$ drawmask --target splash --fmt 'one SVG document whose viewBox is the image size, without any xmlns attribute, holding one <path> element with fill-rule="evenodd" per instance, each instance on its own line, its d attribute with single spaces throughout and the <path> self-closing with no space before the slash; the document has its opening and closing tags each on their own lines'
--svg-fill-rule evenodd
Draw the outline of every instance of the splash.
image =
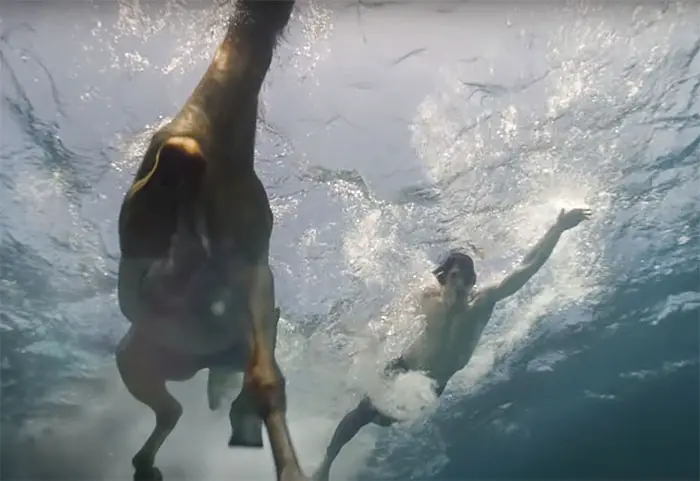
<svg viewBox="0 0 700 481">
<path fill-rule="evenodd" d="M 673 13 L 663 7 L 635 8 L 632 24 L 622 24 L 595 16 L 604 11 L 589 7 L 579 11 L 547 39 L 541 63 L 545 67 L 507 85 L 508 59 L 492 59 L 443 67 L 441 84 L 418 105 L 416 116 L 410 128 L 413 145 L 424 166 L 426 177 L 440 189 L 439 206 L 408 207 L 357 203 L 347 209 L 360 214 L 346 236 L 345 256 L 352 272 L 373 289 L 391 290 L 390 284 L 407 283 L 415 275 L 414 289 L 430 281 L 421 275 L 429 265 L 430 251 L 425 245 L 446 246 L 470 242 L 478 246 L 486 258 L 477 264 L 481 285 L 497 281 L 514 268 L 528 249 L 544 234 L 562 208 L 589 207 L 595 212 L 592 220 L 564 234 L 550 260 L 519 294 L 501 304 L 469 365 L 452 379 L 451 388 L 464 394 L 476 391 L 485 383 L 507 378 L 509 366 L 519 350 L 539 337 L 591 322 L 596 301 L 616 273 L 610 259 L 608 232 L 628 201 L 620 183 L 638 161 L 641 147 L 647 145 L 650 134 L 637 127 L 667 96 L 657 88 L 659 79 L 675 77 L 671 69 L 692 54 L 692 50 L 671 52 L 670 46 L 685 7 L 678 5 Z M 415 318 L 407 323 L 395 308 L 369 322 L 370 338 L 363 356 L 383 359 L 380 344 L 393 353 L 414 335 Z M 432 227 L 432 239 L 402 236 L 402 227 L 413 222 Z M 420 259 L 411 265 L 406 258 Z M 371 367 L 363 367 L 366 377 Z"/>
<path fill-rule="evenodd" d="M 327 41 L 330 37 L 333 27 L 331 11 L 327 8 L 314 1 L 310 1 L 307 9 L 298 13 L 298 20 L 301 24 L 301 35 L 303 40 L 300 46 L 295 49 L 291 64 L 295 72 L 303 79 L 307 78 L 312 74 L 319 62 L 326 58 L 330 55 L 330 48 Z"/>
<path fill-rule="evenodd" d="M 460 203 L 468 206 L 469 216 L 459 222 L 448 221 L 455 237 L 471 237 L 478 245 L 490 245 L 489 257 L 505 256 L 511 260 L 505 268 L 485 273 L 489 281 L 496 280 L 512 268 L 524 251 L 543 234 L 561 208 L 590 207 L 594 212 L 593 220 L 564 235 L 550 260 L 518 297 L 504 303 L 503 312 L 484 340 L 477 356 L 464 373 L 462 380 L 470 385 L 487 374 L 497 358 L 514 352 L 538 333 L 538 328 L 559 330 L 569 325 L 536 326 L 537 320 L 585 301 L 592 303 L 611 273 L 605 261 L 607 243 L 603 237 L 615 207 L 614 191 L 624 172 L 631 146 L 623 136 L 631 116 L 648 108 L 650 90 L 668 60 L 669 44 L 661 39 L 668 38 L 675 23 L 661 20 L 659 9 L 636 9 L 634 22 L 626 28 L 607 21 L 592 21 L 585 14 L 564 25 L 550 38 L 546 52 L 547 71 L 533 74 L 531 80 L 501 87 L 489 82 L 502 78 L 499 63 L 478 68 L 473 65 L 445 69 L 443 87 L 423 100 L 412 128 L 414 143 L 425 165 L 427 174 L 444 187 L 444 216 L 448 218 Z M 591 313 L 582 312 L 574 323 L 590 321 Z"/>
<path fill-rule="evenodd" d="M 156 69 L 165 75 L 183 75 L 196 69 L 201 63 L 210 59 L 226 28 L 226 20 L 235 8 L 233 1 L 211 2 L 206 6 L 198 2 L 192 4 L 178 0 L 169 0 L 158 4 L 144 3 L 139 0 L 119 0 L 116 20 L 112 26 L 97 20 L 91 32 L 95 43 L 82 46 L 83 53 L 105 55 L 110 61 L 101 68 L 101 73 L 111 69 L 133 74 Z M 291 55 L 294 71 L 303 77 L 310 75 L 318 62 L 323 59 L 323 53 L 311 46 L 329 37 L 332 27 L 329 11 L 312 1 L 297 8 L 296 16 L 302 27 L 303 42 Z M 302 67 L 302 59 L 308 60 L 308 65 Z M 177 40 L 173 43 L 171 39 L 173 35 Z M 157 44 L 159 49 L 152 49 Z"/>
</svg>

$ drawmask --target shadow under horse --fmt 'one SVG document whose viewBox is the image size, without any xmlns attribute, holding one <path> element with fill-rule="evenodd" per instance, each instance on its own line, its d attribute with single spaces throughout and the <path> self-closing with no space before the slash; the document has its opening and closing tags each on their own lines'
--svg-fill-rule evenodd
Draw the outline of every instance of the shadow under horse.
<svg viewBox="0 0 700 481">
<path fill-rule="evenodd" d="M 269 244 L 274 221 L 265 190 L 253 167 L 259 95 L 279 38 L 288 23 L 294 6 L 294 0 L 238 0 L 223 40 L 202 79 L 177 115 L 153 135 L 132 183 L 124 198 L 119 217 L 120 260 L 118 293 L 120 308 L 131 326 L 117 348 L 116 361 L 122 379 L 130 394 L 156 412 L 156 427 L 132 461 L 136 479 L 163 479 L 159 470 L 154 465 L 157 452 L 182 416 L 182 405 L 166 390 L 166 381 L 185 381 L 203 369 L 209 369 L 208 392 L 210 409 L 219 407 L 221 381 L 244 372 L 241 392 L 232 403 L 229 415 L 232 431 L 229 447 L 262 447 L 263 422 L 266 428 L 279 480 L 306 480 L 300 467 L 286 421 L 285 380 L 277 364 L 274 352 L 279 309 L 275 306 L 274 279 L 269 264 Z"/>
</svg>

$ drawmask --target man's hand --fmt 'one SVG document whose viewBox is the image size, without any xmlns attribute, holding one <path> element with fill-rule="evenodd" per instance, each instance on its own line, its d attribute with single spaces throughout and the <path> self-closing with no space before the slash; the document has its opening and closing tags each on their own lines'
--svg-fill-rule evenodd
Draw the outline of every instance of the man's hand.
<svg viewBox="0 0 700 481">
<path fill-rule="evenodd" d="M 549 228 L 543 237 L 530 250 L 518 267 L 497 285 L 484 288 L 481 294 L 493 304 L 514 294 L 525 285 L 528 281 L 544 264 L 550 256 L 560 237 L 563 232 L 576 226 L 591 216 L 592 210 L 583 208 L 578 208 L 569 210 L 561 209 L 555 224 Z"/>
<path fill-rule="evenodd" d="M 557 220 L 557 225 L 564 231 L 575 227 L 585 220 L 589 219 L 593 212 L 589 209 L 581 208 L 577 208 L 569 210 L 562 209 L 559 214 Z"/>
</svg>

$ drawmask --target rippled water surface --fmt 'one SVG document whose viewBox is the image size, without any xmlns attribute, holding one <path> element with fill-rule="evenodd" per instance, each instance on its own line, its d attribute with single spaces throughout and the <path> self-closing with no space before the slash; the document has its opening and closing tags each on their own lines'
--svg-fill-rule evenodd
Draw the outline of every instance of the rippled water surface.
<svg viewBox="0 0 700 481">
<path fill-rule="evenodd" d="M 470 365 L 454 377 L 443 398 L 412 421 L 387 429 L 368 427 L 341 453 L 332 478 L 352 480 L 389 479 L 698 478 L 698 353 L 700 301 L 700 103 L 700 9 L 694 2 L 624 5 L 532 3 L 528 5 L 442 2 L 401 4 L 304 2 L 298 8 L 263 89 L 257 167 L 269 193 L 276 220 L 271 251 L 283 319 L 279 356 L 289 379 L 290 423 L 305 468 L 318 464 L 335 424 L 369 384 L 377 363 L 399 352 L 416 332 L 416 322 L 402 310 L 402 296 L 428 281 L 431 265 L 448 247 L 469 246 L 476 254 L 480 284 L 500 279 L 547 229 L 561 207 L 587 205 L 596 212 L 589 222 L 565 234 L 549 262 L 518 295 L 499 306 Z M 115 303 L 118 207 L 151 133 L 176 112 L 202 74 L 223 30 L 230 6 L 204 7 L 218 2 L 6 2 L 0 15 L 1 119 L 0 128 L 0 305 L 2 397 L 2 479 L 129 479 L 131 458 L 152 428 L 152 414 L 127 395 L 114 372 L 112 349 L 127 326 Z M 167 479 L 272 479 L 270 451 L 230 451 L 224 446 L 228 430 L 224 414 L 206 412 L 202 375 L 172 389 L 185 405 L 186 415 L 158 456 Z"/>
</svg>

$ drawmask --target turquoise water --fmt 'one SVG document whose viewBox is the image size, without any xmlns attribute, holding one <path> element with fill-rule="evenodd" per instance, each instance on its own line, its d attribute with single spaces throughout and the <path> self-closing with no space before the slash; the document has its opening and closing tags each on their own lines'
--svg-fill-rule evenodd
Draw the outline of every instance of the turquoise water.
<svg viewBox="0 0 700 481">
<path fill-rule="evenodd" d="M 317 464 L 334 426 L 368 382 L 374 364 L 397 353 L 415 332 L 415 324 L 395 305 L 382 317 L 382 307 L 425 279 L 431 265 L 448 246 L 475 245 L 480 282 L 500 278 L 543 233 L 561 206 L 589 205 L 596 212 L 590 222 L 566 234 L 545 267 L 522 292 L 499 307 L 471 364 L 454 377 L 443 398 L 411 422 L 390 429 L 368 428 L 339 456 L 333 479 L 634 478 L 698 479 L 698 379 L 700 140 L 700 9 L 693 4 L 598 7 L 581 3 L 573 7 L 454 4 L 372 5 L 314 4 L 300 6 L 264 89 L 258 165 L 276 216 L 272 255 L 284 320 L 280 357 L 290 384 L 290 421 L 305 468 Z M 127 325 L 116 308 L 116 213 L 149 133 L 178 109 L 203 71 L 223 28 L 227 7 L 208 8 L 176 2 L 155 6 L 126 0 L 114 5 L 68 3 L 55 5 L 13 3 L 3 7 L 0 44 L 2 87 L 0 198 L 0 310 L 2 326 L 2 479 L 113 479 L 130 477 L 130 459 L 151 428 L 152 415 L 125 394 L 113 372 L 112 349 Z M 226 421 L 206 414 L 201 378 L 176 387 L 192 417 L 184 420 L 157 458 L 167 478 L 271 479 L 269 451 L 242 454 L 225 449 Z"/>
</svg>

